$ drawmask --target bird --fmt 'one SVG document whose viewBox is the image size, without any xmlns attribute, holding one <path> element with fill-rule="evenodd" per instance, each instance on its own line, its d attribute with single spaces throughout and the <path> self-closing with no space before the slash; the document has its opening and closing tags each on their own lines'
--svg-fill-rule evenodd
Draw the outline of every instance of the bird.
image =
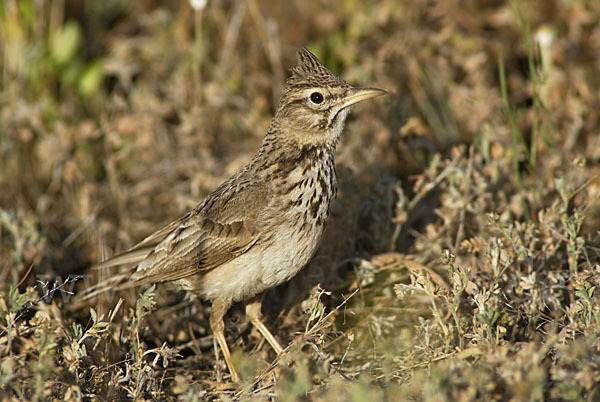
<svg viewBox="0 0 600 402">
<path fill-rule="evenodd" d="M 320 244 L 337 190 L 337 183 L 334 156 L 348 114 L 355 103 L 386 94 L 384 89 L 353 87 L 332 72 L 312 53 L 305 48 L 297 52 L 297 63 L 287 80 L 274 115 L 258 151 L 248 164 L 213 191 L 191 211 L 156 231 L 128 250 L 94 266 L 95 269 L 124 265 L 128 266 L 124 272 L 96 285 L 88 297 L 108 290 L 163 282 L 169 288 L 190 292 L 212 303 L 209 324 L 222 353 L 233 382 L 240 382 L 240 377 L 234 366 L 224 332 L 224 316 L 234 302 L 246 301 L 245 315 L 278 354 L 283 353 L 283 348 L 262 320 L 261 308 L 264 295 L 268 290 L 289 280 L 308 264 Z"/>
</svg>

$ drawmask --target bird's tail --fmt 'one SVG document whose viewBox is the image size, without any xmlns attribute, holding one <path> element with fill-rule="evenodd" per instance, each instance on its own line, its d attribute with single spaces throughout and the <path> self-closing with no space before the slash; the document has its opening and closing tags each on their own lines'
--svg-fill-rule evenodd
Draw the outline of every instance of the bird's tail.
<svg viewBox="0 0 600 402">
<path fill-rule="evenodd" d="M 112 292 L 116 292 L 125 288 L 130 276 L 136 271 L 132 269 L 121 273 L 110 275 L 107 279 L 102 279 L 94 285 L 87 287 L 84 291 L 77 294 L 79 301 L 86 301 L 94 298 L 100 295 Z"/>
<path fill-rule="evenodd" d="M 95 285 L 87 287 L 81 294 L 81 301 L 87 301 L 101 294 L 112 292 L 116 292 L 131 287 L 142 285 L 147 282 L 144 273 L 138 272 L 137 268 L 139 263 L 145 259 L 162 240 L 187 217 L 187 215 L 177 220 L 172 222 L 149 236 L 139 243 L 128 250 L 122 253 L 107 259 L 91 268 L 93 272 L 98 272 L 101 279 Z M 107 274 L 107 269 L 117 266 L 126 266 L 125 270 L 121 270 L 118 274 L 113 275 Z"/>
<path fill-rule="evenodd" d="M 97 274 L 98 280 L 96 284 L 86 287 L 83 292 L 78 293 L 78 299 L 83 302 L 94 298 L 102 294 L 107 294 L 111 292 L 116 292 L 130 287 L 132 288 L 139 284 L 136 277 L 137 269 L 137 264 L 145 258 L 151 251 L 147 248 L 135 248 L 108 259 L 91 267 L 91 270 Z M 126 266 L 125 269 L 121 269 L 118 273 L 112 273 L 112 268 L 118 266 Z"/>
</svg>

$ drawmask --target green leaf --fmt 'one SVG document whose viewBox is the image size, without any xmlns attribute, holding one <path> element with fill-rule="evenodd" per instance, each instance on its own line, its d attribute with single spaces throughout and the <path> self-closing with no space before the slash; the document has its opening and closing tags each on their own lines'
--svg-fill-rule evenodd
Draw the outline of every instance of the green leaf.
<svg viewBox="0 0 600 402">
<path fill-rule="evenodd" d="M 59 65 L 64 65 L 73 59 L 79 48 L 82 37 L 81 29 L 76 22 L 70 21 L 56 31 L 52 37 L 50 45 L 50 55 L 54 62 Z"/>
<path fill-rule="evenodd" d="M 101 84 L 103 80 L 104 76 L 104 69 L 102 63 L 98 61 L 96 61 L 87 65 L 80 78 L 79 77 L 78 88 L 79 92 L 81 95 L 86 97 L 91 95 L 97 91 Z"/>
</svg>

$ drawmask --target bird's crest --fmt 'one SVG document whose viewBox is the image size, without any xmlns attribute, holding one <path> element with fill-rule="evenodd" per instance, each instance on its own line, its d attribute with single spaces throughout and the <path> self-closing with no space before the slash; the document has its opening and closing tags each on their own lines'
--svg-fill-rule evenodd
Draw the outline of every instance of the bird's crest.
<svg viewBox="0 0 600 402">
<path fill-rule="evenodd" d="M 304 48 L 297 53 L 297 65 L 291 69 L 291 75 L 287 82 L 288 86 L 302 86 L 306 85 L 317 86 L 340 86 L 349 87 L 348 83 L 334 74 L 312 53 L 306 48 Z"/>
</svg>

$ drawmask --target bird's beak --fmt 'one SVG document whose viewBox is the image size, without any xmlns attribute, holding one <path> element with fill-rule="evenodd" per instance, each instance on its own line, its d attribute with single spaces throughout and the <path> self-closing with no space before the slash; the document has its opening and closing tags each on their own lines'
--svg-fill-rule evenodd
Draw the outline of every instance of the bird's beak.
<svg viewBox="0 0 600 402">
<path fill-rule="evenodd" d="M 362 101 L 379 96 L 388 94 L 383 90 L 375 88 L 351 88 L 346 96 L 342 99 L 341 104 L 341 109 L 348 107 Z"/>
</svg>

